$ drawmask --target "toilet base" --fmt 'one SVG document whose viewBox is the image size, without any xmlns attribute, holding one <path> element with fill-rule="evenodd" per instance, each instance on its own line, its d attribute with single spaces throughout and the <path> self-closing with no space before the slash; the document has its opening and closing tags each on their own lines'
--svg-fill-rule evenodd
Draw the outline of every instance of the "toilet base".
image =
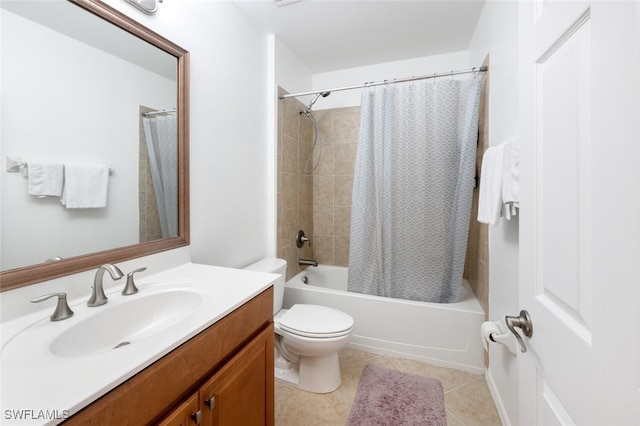
<svg viewBox="0 0 640 426">
<path fill-rule="evenodd" d="M 275 374 L 275 380 L 291 384 L 297 387 L 299 382 L 299 370 L 297 364 L 293 364 L 288 368 L 280 368 L 276 367 L 274 370 Z"/>
<path fill-rule="evenodd" d="M 287 383 L 291 384 L 299 389 L 314 393 L 329 393 L 338 389 L 341 384 L 341 379 L 339 361 L 337 353 L 333 353 L 323 357 L 308 357 L 300 356 L 300 363 L 290 363 L 289 368 L 281 368 L 277 365 L 286 366 L 277 362 L 274 374 L 275 379 Z"/>
</svg>

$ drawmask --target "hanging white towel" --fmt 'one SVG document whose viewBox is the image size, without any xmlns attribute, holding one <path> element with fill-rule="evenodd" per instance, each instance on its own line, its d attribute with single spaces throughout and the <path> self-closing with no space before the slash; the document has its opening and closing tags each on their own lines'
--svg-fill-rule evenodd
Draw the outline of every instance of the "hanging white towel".
<svg viewBox="0 0 640 426">
<path fill-rule="evenodd" d="M 504 150 L 505 142 L 497 146 L 488 148 L 483 156 L 480 181 L 478 212 L 477 221 L 495 226 L 500 215 L 502 207 L 502 184 L 503 168 Z"/>
<path fill-rule="evenodd" d="M 106 207 L 107 203 L 108 184 L 109 176 L 109 166 L 105 165 L 65 165 L 64 181 L 64 185 L 61 202 L 67 208 L 101 208 Z"/>
<path fill-rule="evenodd" d="M 502 192 L 503 212 L 506 219 L 511 219 L 517 212 L 516 208 L 519 208 L 519 147 L 517 143 L 513 141 L 509 141 L 504 146 L 503 170 L 502 183 Z"/>
<path fill-rule="evenodd" d="M 41 198 L 52 196 L 57 197 L 61 195 L 63 187 L 63 164 L 35 163 L 30 163 L 27 165 L 28 173 L 28 194 Z"/>
</svg>

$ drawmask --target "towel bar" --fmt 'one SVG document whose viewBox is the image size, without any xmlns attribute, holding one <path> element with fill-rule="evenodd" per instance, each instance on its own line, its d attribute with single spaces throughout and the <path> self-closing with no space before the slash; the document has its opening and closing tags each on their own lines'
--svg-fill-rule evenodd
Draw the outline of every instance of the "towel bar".
<svg viewBox="0 0 640 426">
<path fill-rule="evenodd" d="M 27 167 L 28 162 L 23 162 L 19 157 L 11 156 L 6 156 L 6 172 L 13 173 L 22 171 L 20 169 Z M 109 166 L 109 174 L 112 175 L 115 171 L 114 167 Z"/>
</svg>

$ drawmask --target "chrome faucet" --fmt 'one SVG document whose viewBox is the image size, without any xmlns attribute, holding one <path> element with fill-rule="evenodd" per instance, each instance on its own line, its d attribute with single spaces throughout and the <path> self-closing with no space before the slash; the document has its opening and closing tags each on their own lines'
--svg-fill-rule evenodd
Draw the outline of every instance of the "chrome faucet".
<svg viewBox="0 0 640 426">
<path fill-rule="evenodd" d="M 301 266 L 310 266 L 317 267 L 318 265 L 317 261 L 310 259 L 299 259 L 298 264 Z"/>
<path fill-rule="evenodd" d="M 103 276 L 105 271 L 109 272 L 112 279 L 117 280 L 123 277 L 122 271 L 114 265 L 110 264 L 107 264 L 100 266 L 96 272 L 94 279 L 93 292 L 87 304 L 90 307 L 94 307 L 106 304 L 108 299 L 103 290 Z"/>
</svg>

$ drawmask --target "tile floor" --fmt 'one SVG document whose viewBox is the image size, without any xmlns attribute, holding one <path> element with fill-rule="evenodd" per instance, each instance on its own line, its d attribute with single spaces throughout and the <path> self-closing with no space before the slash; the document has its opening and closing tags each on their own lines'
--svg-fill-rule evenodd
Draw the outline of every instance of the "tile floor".
<svg viewBox="0 0 640 426">
<path fill-rule="evenodd" d="M 300 426 L 325 426 L 344 425 L 348 417 L 351 405 L 356 393 L 360 376 L 366 364 L 372 364 L 409 373 L 437 379 L 441 381 L 445 394 L 445 404 L 447 412 L 447 422 L 449 426 L 473 425 L 492 426 L 501 424 L 499 417 L 483 376 L 426 364 L 421 362 L 374 354 L 348 348 L 340 352 L 340 359 L 342 375 L 342 386 L 330 394 L 315 394 L 299 390 L 287 384 L 276 381 L 275 392 L 275 426 Z"/>
</svg>

